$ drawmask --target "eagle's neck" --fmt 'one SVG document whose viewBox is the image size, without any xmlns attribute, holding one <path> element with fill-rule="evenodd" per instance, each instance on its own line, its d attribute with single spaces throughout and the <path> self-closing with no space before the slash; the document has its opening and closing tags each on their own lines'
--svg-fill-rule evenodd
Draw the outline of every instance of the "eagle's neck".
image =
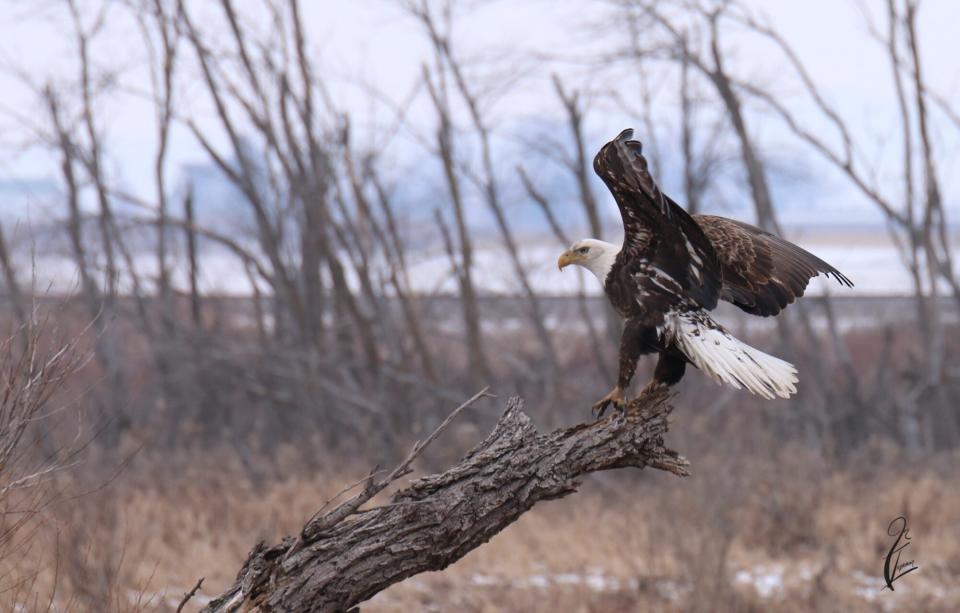
<svg viewBox="0 0 960 613">
<path fill-rule="evenodd" d="M 584 262 L 582 265 L 593 273 L 603 286 L 621 248 L 622 247 L 609 243 L 604 243 L 604 248 L 602 252 L 599 256 Z"/>
</svg>

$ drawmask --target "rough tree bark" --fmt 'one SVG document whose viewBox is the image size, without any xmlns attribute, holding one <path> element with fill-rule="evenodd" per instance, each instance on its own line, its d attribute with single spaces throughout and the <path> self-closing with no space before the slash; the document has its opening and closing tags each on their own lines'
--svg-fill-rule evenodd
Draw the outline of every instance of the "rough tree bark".
<svg viewBox="0 0 960 613">
<path fill-rule="evenodd" d="M 421 478 L 394 494 L 388 504 L 360 511 L 359 507 L 395 479 L 410 471 L 410 462 L 442 431 L 454 415 L 483 393 L 464 404 L 422 444 L 418 444 L 405 461 L 383 480 L 375 481 L 373 473 L 366 481 L 362 492 L 331 510 L 311 518 L 298 537 L 288 537 L 277 545 L 256 544 L 231 587 L 203 610 L 207 612 L 252 611 L 347 611 L 391 585 L 418 573 L 443 569 L 493 537 L 540 501 L 561 498 L 576 491 L 584 474 L 624 467 L 652 467 L 686 477 L 688 462 L 662 443 L 671 409 L 668 392 L 660 389 L 641 395 L 629 405 L 625 415 L 540 434 L 523 410 L 523 400 L 513 397 L 490 435 L 453 467 L 442 473 Z"/>
</svg>

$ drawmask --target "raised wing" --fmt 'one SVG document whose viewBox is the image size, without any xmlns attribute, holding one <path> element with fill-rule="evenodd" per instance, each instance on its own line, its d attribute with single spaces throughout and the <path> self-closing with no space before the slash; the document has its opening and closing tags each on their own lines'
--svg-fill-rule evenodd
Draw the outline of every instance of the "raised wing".
<svg viewBox="0 0 960 613">
<path fill-rule="evenodd" d="M 821 273 L 832 277 L 845 286 L 852 287 L 853 283 L 835 268 L 807 251 L 777 236 L 745 223 L 713 215 L 694 215 L 693 219 L 697 222 L 712 244 L 719 258 L 723 282 L 721 298 L 752 314 L 763 316 L 775 315 L 803 294 L 811 278 Z"/>
<path fill-rule="evenodd" d="M 715 309 L 719 298 L 722 282 L 719 259 L 710 241 L 698 224 L 680 207 L 660 191 L 649 172 L 640 141 L 632 140 L 633 130 L 627 129 L 603 147 L 594 159 L 594 169 L 610 190 L 616 200 L 624 226 L 624 245 L 618 257 L 618 264 L 629 267 L 630 263 L 644 260 L 676 280 L 686 294 L 704 308 Z"/>
</svg>

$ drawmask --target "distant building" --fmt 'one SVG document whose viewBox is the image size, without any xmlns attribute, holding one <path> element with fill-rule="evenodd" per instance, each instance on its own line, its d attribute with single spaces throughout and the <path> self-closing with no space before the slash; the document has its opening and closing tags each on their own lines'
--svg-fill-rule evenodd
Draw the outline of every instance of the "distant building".
<svg viewBox="0 0 960 613">
<path fill-rule="evenodd" d="M 0 179 L 0 222 L 8 233 L 17 227 L 46 227 L 54 220 L 63 216 L 62 191 L 53 179 L 25 179 Z"/>
<path fill-rule="evenodd" d="M 252 228 L 255 221 L 250 203 L 240 189 L 213 163 L 185 164 L 181 169 L 181 182 L 184 189 L 192 189 L 194 212 L 196 223 L 200 226 L 214 230 L 227 228 L 233 230 Z M 183 208 L 183 196 L 170 205 L 170 215 L 185 219 L 186 214 Z"/>
</svg>

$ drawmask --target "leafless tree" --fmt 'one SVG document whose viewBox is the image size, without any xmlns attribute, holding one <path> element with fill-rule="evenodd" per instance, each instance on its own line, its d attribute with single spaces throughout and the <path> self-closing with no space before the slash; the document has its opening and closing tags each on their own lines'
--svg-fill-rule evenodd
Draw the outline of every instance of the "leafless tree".
<svg viewBox="0 0 960 613">
<path fill-rule="evenodd" d="M 22 324 L 26 322 L 27 318 L 23 294 L 21 290 L 15 267 L 11 257 L 11 253 L 7 245 L 7 240 L 5 236 L 3 226 L 0 224 L 0 269 L 2 269 L 3 277 L 12 310 L 18 324 Z"/>
<path fill-rule="evenodd" d="M 519 398 L 512 398 L 490 435 L 455 465 L 440 474 L 423 477 L 393 495 L 388 505 L 360 509 L 375 495 L 411 470 L 412 461 L 448 426 L 452 418 L 481 395 L 462 405 L 384 478 L 371 473 L 358 494 L 330 509 L 322 508 L 304 526 L 300 534 L 276 545 L 256 544 L 231 587 L 203 611 L 235 611 L 244 608 L 332 611 L 347 610 L 396 582 L 425 571 L 443 569 L 487 541 L 541 501 L 564 497 L 576 491 L 583 476 L 594 472 L 629 467 L 651 467 L 680 476 L 688 475 L 688 462 L 663 444 L 670 409 L 665 391 L 660 392 L 635 399 L 625 415 L 544 434 L 538 433 Z"/>
<path fill-rule="evenodd" d="M 888 2 L 888 27 L 882 34 L 872 23 L 870 27 L 890 58 L 893 82 L 902 117 L 903 195 L 888 194 L 862 153 L 866 146 L 858 142 L 848 122 L 830 103 L 796 51 L 776 29 L 739 2 L 710 3 L 634 0 L 615 3 L 631 24 L 630 31 L 636 34 L 644 24 L 647 40 L 653 31 L 665 36 L 657 54 L 634 38 L 632 50 L 639 61 L 672 61 L 679 65 L 681 87 L 689 88 L 689 68 L 697 71 L 713 88 L 740 146 L 741 159 L 760 226 L 781 233 L 776 217 L 776 207 L 768 184 L 766 164 L 752 135 L 744 101 L 757 102 L 781 119 L 787 128 L 837 170 L 885 215 L 912 278 L 923 359 L 921 383 L 896 402 L 898 412 L 917 416 L 917 399 L 939 394 L 944 362 L 943 328 L 939 287 L 944 284 L 956 295 L 956 282 L 934 153 L 930 137 L 930 105 L 945 107 L 945 115 L 952 116 L 942 97 L 929 92 L 923 81 L 922 61 L 916 43 L 916 2 Z M 814 129 L 809 118 L 802 119 L 776 91 L 729 71 L 721 34 L 726 24 L 733 24 L 769 42 L 824 120 L 828 130 Z M 858 406 L 857 412 L 869 412 L 862 384 L 852 370 L 846 367 L 844 402 Z M 925 423 L 941 423 L 940 432 L 955 432 L 957 420 L 941 413 Z M 806 332 L 807 342 L 816 338 L 805 308 L 794 310 Z M 835 359 L 843 366 L 847 353 L 837 332 L 832 332 Z M 819 387 L 830 395 L 826 371 L 815 368 Z M 688 138 L 684 137 L 684 153 L 689 173 Z M 681 108 L 686 108 L 688 95 L 681 90 Z M 823 355 L 823 347 L 814 343 L 814 354 Z M 789 340 L 788 331 L 781 326 L 782 338 Z M 946 406 L 943 397 L 936 404 Z M 686 186 L 694 184 L 685 176 Z"/>
</svg>

